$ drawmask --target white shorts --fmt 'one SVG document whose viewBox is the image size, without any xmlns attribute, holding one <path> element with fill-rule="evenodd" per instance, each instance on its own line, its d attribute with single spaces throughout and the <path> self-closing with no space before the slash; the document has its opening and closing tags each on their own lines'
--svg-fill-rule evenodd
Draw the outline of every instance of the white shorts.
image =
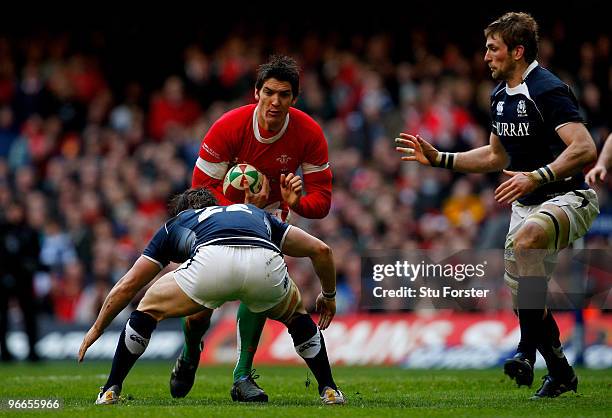
<svg viewBox="0 0 612 418">
<path fill-rule="evenodd" d="M 173 275 L 179 287 L 194 301 L 210 309 L 215 309 L 227 301 L 240 300 L 253 312 L 262 312 L 275 306 L 283 300 L 290 288 L 287 267 L 281 254 L 269 249 L 250 246 L 202 246 L 196 250 L 196 254 L 174 271 Z"/>
<path fill-rule="evenodd" d="M 540 210 L 545 205 L 554 205 L 560 207 L 566 214 L 569 220 L 569 239 L 568 244 L 584 236 L 599 213 L 599 207 L 597 195 L 593 189 L 574 191 L 558 196 L 552 198 L 538 205 L 525 206 L 515 201 L 512 206 L 512 213 L 510 223 L 509 231 L 506 238 L 505 247 L 505 259 L 509 261 L 515 261 L 513 248 L 514 240 L 514 236 L 523 225 L 527 217 Z"/>
</svg>

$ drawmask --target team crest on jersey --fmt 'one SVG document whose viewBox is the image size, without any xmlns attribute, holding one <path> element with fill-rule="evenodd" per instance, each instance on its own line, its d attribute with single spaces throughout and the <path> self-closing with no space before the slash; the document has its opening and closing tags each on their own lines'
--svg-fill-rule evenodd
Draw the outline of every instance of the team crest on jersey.
<svg viewBox="0 0 612 418">
<path fill-rule="evenodd" d="M 292 158 L 285 154 L 282 154 L 281 156 L 276 159 L 280 164 L 284 165 L 288 164 L 289 160 Z"/>
<path fill-rule="evenodd" d="M 524 100 L 520 100 L 517 105 L 517 111 L 518 117 L 526 117 L 527 115 L 527 113 L 526 104 Z"/>
<path fill-rule="evenodd" d="M 503 114 L 504 101 L 500 101 L 499 103 L 498 101 L 496 108 L 497 114 L 498 116 L 502 116 Z"/>
</svg>

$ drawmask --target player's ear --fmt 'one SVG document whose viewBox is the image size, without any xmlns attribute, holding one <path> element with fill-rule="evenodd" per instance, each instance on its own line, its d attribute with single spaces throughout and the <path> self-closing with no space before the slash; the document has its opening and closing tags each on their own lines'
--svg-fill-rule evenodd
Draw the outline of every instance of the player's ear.
<svg viewBox="0 0 612 418">
<path fill-rule="evenodd" d="M 298 97 L 296 96 L 297 97 L 293 97 L 291 104 L 291 105 L 295 105 L 297 103 Z"/>
<path fill-rule="evenodd" d="M 519 60 L 524 57 L 524 46 L 522 45 L 517 45 L 512 52 L 513 58 L 518 61 Z"/>
<path fill-rule="evenodd" d="M 256 88 L 254 91 L 254 97 L 256 101 L 259 101 L 260 99 L 260 97 L 258 89 Z"/>
</svg>

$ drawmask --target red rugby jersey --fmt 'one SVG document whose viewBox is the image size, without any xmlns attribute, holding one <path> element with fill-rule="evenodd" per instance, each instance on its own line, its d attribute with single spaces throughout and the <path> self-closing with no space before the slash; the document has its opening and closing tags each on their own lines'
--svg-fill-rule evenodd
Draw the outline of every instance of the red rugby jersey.
<svg viewBox="0 0 612 418">
<path fill-rule="evenodd" d="M 215 122 L 204 137 L 192 178 L 192 187 L 207 187 L 217 191 L 217 197 L 221 204 L 242 203 L 229 201 L 222 193 L 223 179 L 229 168 L 237 163 L 249 163 L 267 176 L 270 183 L 270 193 L 266 209 L 273 210 L 278 208 L 286 210 L 280 191 L 280 174 L 295 173 L 301 166 L 303 177 L 303 185 L 306 195 L 301 197 L 299 207 L 294 211 L 305 218 L 324 218 L 329 211 L 331 204 L 332 176 L 328 161 L 328 149 L 327 142 L 320 127 L 310 116 L 299 110 L 292 107 L 282 128 L 278 133 L 262 132 L 257 122 L 255 104 L 237 108 L 226 113 Z"/>
</svg>

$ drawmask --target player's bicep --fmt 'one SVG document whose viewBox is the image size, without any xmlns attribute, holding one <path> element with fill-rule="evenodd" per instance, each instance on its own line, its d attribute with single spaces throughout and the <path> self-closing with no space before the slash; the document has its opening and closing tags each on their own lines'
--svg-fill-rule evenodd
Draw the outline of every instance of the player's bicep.
<svg viewBox="0 0 612 418">
<path fill-rule="evenodd" d="M 150 258 L 142 255 L 135 263 L 132 267 L 122 278 L 116 285 L 119 286 L 126 291 L 132 294 L 134 294 L 151 282 L 161 270 L 160 264 Z"/>
<path fill-rule="evenodd" d="M 570 122 L 564 124 L 557 128 L 557 133 L 564 143 L 568 146 L 576 141 L 581 142 L 593 142 L 589 133 L 583 123 L 575 122 Z"/>
<path fill-rule="evenodd" d="M 568 147 L 568 150 L 571 146 L 571 161 L 579 162 L 583 166 L 596 161 L 597 157 L 597 151 L 594 141 L 585 126 L 581 123 L 572 122 L 565 125 L 556 130 L 559 136 Z"/>
<path fill-rule="evenodd" d="M 195 165 L 195 169 L 199 170 L 205 176 L 199 176 L 201 183 L 196 185 L 200 186 L 204 186 L 215 185 L 222 181 L 229 168 L 229 161 L 215 162 L 209 161 L 199 156 Z M 196 176 L 194 170 L 194 179 Z"/>
<path fill-rule="evenodd" d="M 221 118 L 211 126 L 209 130 L 203 138 L 194 170 L 194 179 L 196 176 L 197 170 L 214 180 L 222 181 L 225 174 L 229 167 L 229 163 L 234 153 L 232 149 L 232 145 L 235 141 L 232 127 L 225 118 Z"/>
<path fill-rule="evenodd" d="M 315 255 L 321 246 L 325 245 L 322 241 L 304 231 L 298 227 L 292 226 L 288 230 L 284 239 L 282 247 L 283 253 L 289 256 L 296 257 L 309 257 Z"/>
</svg>

